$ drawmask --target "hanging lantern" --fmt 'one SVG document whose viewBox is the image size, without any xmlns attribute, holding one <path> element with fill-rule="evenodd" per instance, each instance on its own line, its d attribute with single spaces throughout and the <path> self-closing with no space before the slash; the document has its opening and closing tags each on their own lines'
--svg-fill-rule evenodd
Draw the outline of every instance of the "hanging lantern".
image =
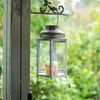
<svg viewBox="0 0 100 100">
<path fill-rule="evenodd" d="M 54 77 L 66 77 L 67 73 L 67 39 L 66 41 L 65 36 L 64 31 L 63 33 L 60 29 L 59 31 L 59 27 L 54 25 L 50 25 L 46 26 L 46 29 L 40 33 L 40 37 L 41 38 L 37 39 L 37 76 L 41 76 L 53 78 Z"/>
<path fill-rule="evenodd" d="M 58 16 L 57 25 L 47 25 L 45 30 L 40 33 L 40 38 L 37 39 L 37 76 L 41 76 L 53 78 L 54 77 L 66 77 L 67 73 L 67 40 L 65 38 L 65 33 L 60 30 L 59 29 L 58 25 L 59 19 L 59 15 L 69 16 L 69 14 L 63 13 L 64 11 L 64 7 L 61 5 L 60 5 L 57 7 L 52 6 L 52 3 L 48 0 L 44 0 L 44 3 L 42 7 L 40 7 L 40 11 L 38 12 L 31 12 L 31 14 L 43 14 L 52 15 L 56 15 Z"/>
</svg>

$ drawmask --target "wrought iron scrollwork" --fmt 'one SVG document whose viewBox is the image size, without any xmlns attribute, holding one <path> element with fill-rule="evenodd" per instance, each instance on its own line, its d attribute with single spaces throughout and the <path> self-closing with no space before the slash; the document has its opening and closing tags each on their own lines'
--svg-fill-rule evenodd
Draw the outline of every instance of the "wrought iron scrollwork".
<svg viewBox="0 0 100 100">
<path fill-rule="evenodd" d="M 61 5 L 57 8 L 53 6 L 51 6 L 51 2 L 47 1 L 49 0 L 44 0 L 44 4 L 43 7 L 40 8 L 40 12 L 45 13 L 47 10 L 48 14 L 51 10 L 53 13 L 63 13 L 64 9 L 65 8 Z"/>
</svg>

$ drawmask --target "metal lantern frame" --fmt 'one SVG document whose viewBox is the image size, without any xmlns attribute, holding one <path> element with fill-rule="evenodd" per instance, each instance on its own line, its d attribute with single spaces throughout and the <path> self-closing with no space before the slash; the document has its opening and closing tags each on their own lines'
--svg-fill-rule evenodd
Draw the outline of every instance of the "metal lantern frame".
<svg viewBox="0 0 100 100">
<path fill-rule="evenodd" d="M 54 77 L 66 77 L 67 75 L 67 39 L 51 38 L 52 39 L 48 38 L 41 38 L 37 39 L 37 76 L 41 76 L 53 78 Z M 58 75 L 57 76 L 53 76 L 53 64 L 54 56 L 53 58 L 54 47 L 54 43 L 56 42 L 65 43 L 65 59 L 66 59 L 65 63 L 65 67 L 62 67 L 64 68 L 60 70 L 58 67 Z M 50 57 L 50 76 L 46 75 L 44 71 L 40 71 L 40 42 L 43 41 L 49 41 L 50 43 L 50 55 L 49 53 Z"/>
</svg>

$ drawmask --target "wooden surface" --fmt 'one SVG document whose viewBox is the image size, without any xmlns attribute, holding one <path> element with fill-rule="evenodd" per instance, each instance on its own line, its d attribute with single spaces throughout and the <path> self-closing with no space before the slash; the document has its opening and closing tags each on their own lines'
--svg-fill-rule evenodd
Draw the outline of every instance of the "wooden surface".
<svg viewBox="0 0 100 100">
<path fill-rule="evenodd" d="M 30 75 L 30 0 L 22 0 L 22 42 L 21 40 L 22 47 L 21 51 L 22 53 L 21 58 L 22 56 L 22 60 L 21 63 L 22 61 L 21 66 L 21 81 L 22 79 L 21 84 L 21 100 L 28 100 L 26 99 L 27 97 L 27 92 L 29 91 L 29 87 L 30 77 L 29 79 Z"/>
<path fill-rule="evenodd" d="M 20 65 L 21 61 L 20 56 L 21 50 L 20 52 L 21 45 L 21 41 L 20 43 L 21 35 L 20 37 L 21 31 L 21 23 L 20 25 L 21 21 L 21 11 L 20 7 L 21 3 L 21 0 L 13 0 L 12 2 L 11 17 L 12 15 L 11 20 L 11 34 L 10 32 L 11 36 L 11 40 L 10 38 L 11 42 L 11 52 L 10 50 L 11 54 L 11 72 L 9 73 L 11 76 L 11 85 L 10 83 L 11 87 L 11 100 L 20 100 L 20 95 L 21 97 L 20 90 L 20 86 L 21 88 L 20 83 L 20 70 L 21 66 Z M 8 98 L 7 100 L 9 100 Z"/>
<path fill-rule="evenodd" d="M 29 79 L 30 73 L 29 75 L 30 63 L 30 53 L 29 55 L 30 47 L 29 49 L 30 43 L 30 16 L 29 12 L 30 12 L 29 0 L 4 0 L 5 11 L 4 15 L 5 16 L 4 29 L 4 54 L 3 71 L 3 76 L 4 74 L 3 81 L 3 100 L 27 100 L 27 93 L 29 89 Z"/>
</svg>

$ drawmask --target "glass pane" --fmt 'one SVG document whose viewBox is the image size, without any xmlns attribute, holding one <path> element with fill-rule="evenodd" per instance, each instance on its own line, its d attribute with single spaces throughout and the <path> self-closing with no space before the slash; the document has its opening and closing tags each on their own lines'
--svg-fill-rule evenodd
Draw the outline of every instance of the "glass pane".
<svg viewBox="0 0 100 100">
<path fill-rule="evenodd" d="M 67 56 L 66 52 L 67 54 L 66 47 L 67 46 L 65 42 L 56 42 L 56 57 L 58 64 L 59 71 L 59 75 L 63 74 L 61 75 L 65 76 L 66 72 L 67 67 L 66 69 L 67 65 L 66 67 L 67 62 L 66 64 L 67 61 L 66 56 Z"/>
<path fill-rule="evenodd" d="M 40 44 L 40 71 L 44 71 L 45 74 L 46 72 L 46 66 L 51 67 L 49 66 L 50 58 L 50 42 L 48 41 L 41 41 Z"/>
</svg>

